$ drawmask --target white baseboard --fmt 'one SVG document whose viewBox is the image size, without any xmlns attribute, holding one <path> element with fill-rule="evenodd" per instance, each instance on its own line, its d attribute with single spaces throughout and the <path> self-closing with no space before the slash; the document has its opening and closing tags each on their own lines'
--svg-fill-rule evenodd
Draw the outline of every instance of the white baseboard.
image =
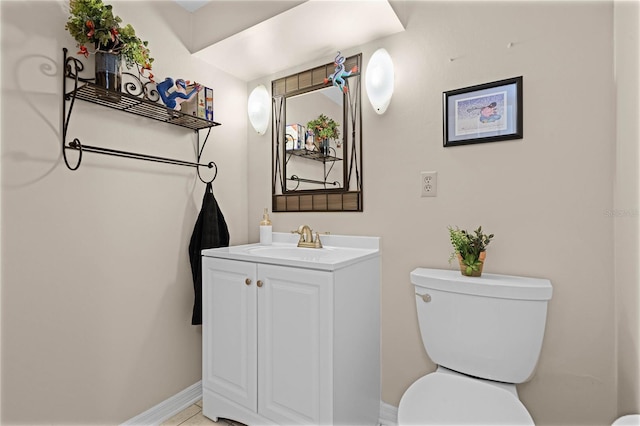
<svg viewBox="0 0 640 426">
<path fill-rule="evenodd" d="M 381 401 L 380 404 L 380 417 L 379 421 L 380 425 L 387 426 L 397 426 L 398 408 L 394 406 Z"/>
<path fill-rule="evenodd" d="M 131 426 L 138 425 L 151 426 L 158 425 L 167 420 L 191 405 L 198 401 L 202 398 L 202 382 L 199 381 L 146 411 L 124 422 L 121 426 Z"/>
<path fill-rule="evenodd" d="M 146 411 L 124 422 L 121 426 L 134 426 L 138 425 L 151 426 L 158 425 L 172 417 L 196 402 L 202 398 L 202 382 L 199 381 L 175 395 L 160 403 Z M 379 424 L 385 426 L 397 426 L 397 422 L 398 408 L 380 400 L 380 405 Z"/>
</svg>

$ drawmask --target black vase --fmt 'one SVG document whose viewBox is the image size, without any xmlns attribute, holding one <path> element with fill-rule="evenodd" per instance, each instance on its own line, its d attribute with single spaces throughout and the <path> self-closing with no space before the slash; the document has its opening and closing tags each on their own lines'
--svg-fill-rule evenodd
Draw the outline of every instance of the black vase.
<svg viewBox="0 0 640 426">
<path fill-rule="evenodd" d="M 322 140 L 321 147 L 321 152 L 324 156 L 328 156 L 330 154 L 329 145 L 329 139 L 326 138 Z"/>
<path fill-rule="evenodd" d="M 121 92 L 122 83 L 121 68 L 121 57 L 117 54 L 104 51 L 96 51 L 95 56 L 95 81 L 96 85 L 109 91 L 118 93 Z M 101 98 L 107 98 L 116 101 L 120 99 L 121 96 L 105 92 L 99 94 Z"/>
</svg>

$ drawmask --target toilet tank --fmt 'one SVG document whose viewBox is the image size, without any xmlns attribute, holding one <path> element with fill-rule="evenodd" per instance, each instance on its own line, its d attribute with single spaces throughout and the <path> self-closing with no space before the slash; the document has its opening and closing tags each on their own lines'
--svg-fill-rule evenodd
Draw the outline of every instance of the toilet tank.
<svg viewBox="0 0 640 426">
<path fill-rule="evenodd" d="M 550 280 L 501 275 L 484 274 L 480 277 L 468 277 L 461 275 L 459 271 L 418 268 L 411 272 L 411 281 L 415 288 L 418 319 L 423 343 L 428 355 L 434 363 L 468 375 L 508 383 L 523 383 L 532 377 L 538 360 L 544 335 L 548 302 L 553 294 Z"/>
</svg>

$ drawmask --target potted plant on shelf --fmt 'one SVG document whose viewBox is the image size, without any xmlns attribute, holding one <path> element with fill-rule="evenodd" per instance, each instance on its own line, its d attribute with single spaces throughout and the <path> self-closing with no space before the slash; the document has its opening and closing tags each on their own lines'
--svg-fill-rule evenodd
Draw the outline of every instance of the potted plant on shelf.
<svg viewBox="0 0 640 426">
<path fill-rule="evenodd" d="M 339 141 L 340 133 L 338 128 L 339 124 L 332 119 L 321 113 L 316 119 L 312 120 L 307 123 L 307 129 L 311 131 L 316 139 L 320 142 L 319 148 L 323 155 L 329 155 L 329 140 L 332 139 Z M 340 148 L 340 142 L 336 145 Z"/>
<path fill-rule="evenodd" d="M 147 47 L 149 42 L 142 40 L 137 36 L 133 27 L 129 24 L 123 26 L 121 17 L 113 15 L 112 5 L 105 5 L 102 0 L 69 0 L 70 14 L 65 27 L 75 39 L 79 49 L 78 53 L 87 57 L 91 54 L 95 54 L 96 66 L 96 83 L 109 90 L 120 91 L 121 87 L 120 65 L 123 59 L 128 68 L 137 67 L 139 74 L 143 75 L 145 70 L 150 71 L 153 60 Z M 154 75 L 149 72 L 148 78 L 152 80 Z"/>
<path fill-rule="evenodd" d="M 486 248 L 494 236 L 493 234 L 487 235 L 482 232 L 482 227 L 480 226 L 472 233 L 465 230 L 460 230 L 457 226 L 455 229 L 449 226 L 448 228 L 453 251 L 449 259 L 450 264 L 454 258 L 458 258 L 461 274 L 468 276 L 473 276 L 477 277 L 481 276 L 486 254 Z"/>
</svg>

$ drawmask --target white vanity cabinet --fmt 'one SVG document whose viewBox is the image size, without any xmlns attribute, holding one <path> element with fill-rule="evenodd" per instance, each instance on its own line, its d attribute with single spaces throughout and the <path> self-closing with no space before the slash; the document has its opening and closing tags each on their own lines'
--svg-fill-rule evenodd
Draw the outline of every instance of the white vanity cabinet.
<svg viewBox="0 0 640 426">
<path fill-rule="evenodd" d="M 218 249 L 203 251 L 203 413 L 212 419 L 227 418 L 247 424 L 313 425 L 328 424 L 378 424 L 380 402 L 380 266 L 378 253 L 365 249 L 366 255 L 341 265 L 326 259 L 319 262 L 306 259 L 313 267 L 294 265 L 295 261 L 262 256 L 243 260 L 229 253 L 234 247 L 226 251 Z"/>
</svg>

